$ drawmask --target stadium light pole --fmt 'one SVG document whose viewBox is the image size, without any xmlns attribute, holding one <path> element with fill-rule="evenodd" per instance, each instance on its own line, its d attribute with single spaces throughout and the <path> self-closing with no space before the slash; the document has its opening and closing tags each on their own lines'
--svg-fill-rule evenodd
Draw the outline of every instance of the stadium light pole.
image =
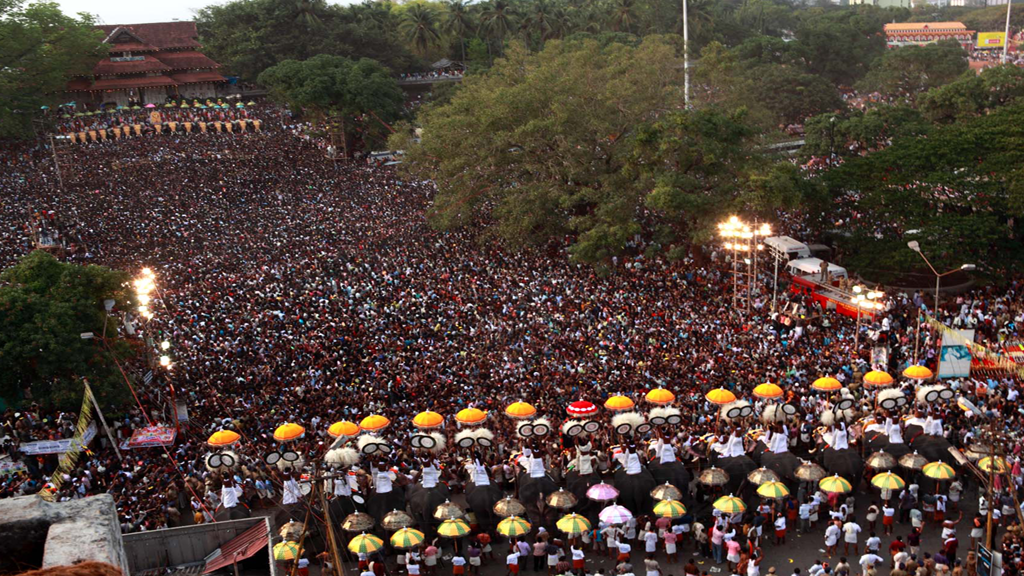
<svg viewBox="0 0 1024 576">
<path fill-rule="evenodd" d="M 683 39 L 684 43 L 684 105 L 686 109 L 690 109 L 690 93 L 689 58 L 688 33 L 688 7 L 687 0 L 682 0 Z M 1007 19 L 1007 27 L 1009 21 Z"/>
<path fill-rule="evenodd" d="M 1010 23 L 1012 0 L 1007 0 L 1007 10 L 1005 28 L 1004 38 L 1003 61 L 1004 65 L 1008 60 L 1008 48 L 1010 40 Z"/>
<path fill-rule="evenodd" d="M 959 267 L 942 273 L 938 272 L 923 253 L 920 247 L 919 242 L 915 241 L 909 241 L 908 247 L 919 254 L 936 277 L 935 296 L 935 309 L 934 313 L 937 320 L 938 316 L 940 289 L 941 278 L 959 271 L 972 271 L 976 269 L 976 265 L 972 264 L 963 264 Z"/>
</svg>

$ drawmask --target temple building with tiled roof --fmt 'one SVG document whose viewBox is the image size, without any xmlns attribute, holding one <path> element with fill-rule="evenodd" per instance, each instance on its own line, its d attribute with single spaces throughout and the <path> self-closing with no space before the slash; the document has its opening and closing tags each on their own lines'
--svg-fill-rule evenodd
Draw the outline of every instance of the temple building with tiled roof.
<svg viewBox="0 0 1024 576">
<path fill-rule="evenodd" d="M 109 47 L 109 55 L 94 66 L 92 77 L 75 78 L 68 82 L 67 90 L 75 101 L 97 104 L 110 103 L 125 105 L 163 104 L 169 98 L 177 99 L 182 98 L 197 99 L 217 96 L 217 86 L 227 80 L 216 71 L 220 65 L 200 52 L 195 22 L 164 22 L 126 25 L 102 25 L 97 27 L 106 35 L 104 41 Z"/>
</svg>

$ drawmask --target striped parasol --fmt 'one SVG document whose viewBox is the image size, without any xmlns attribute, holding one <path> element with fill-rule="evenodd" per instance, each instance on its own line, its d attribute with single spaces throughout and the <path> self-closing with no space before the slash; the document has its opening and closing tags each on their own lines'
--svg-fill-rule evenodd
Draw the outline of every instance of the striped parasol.
<svg viewBox="0 0 1024 576">
<path fill-rule="evenodd" d="M 662 500 L 655 504 L 653 508 L 654 514 L 659 517 L 670 518 L 678 518 L 683 516 L 686 512 L 685 506 L 677 500 Z"/>
<path fill-rule="evenodd" d="M 746 505 L 741 499 L 732 495 L 719 497 L 712 506 L 723 513 L 730 514 L 743 513 L 746 509 Z"/>
<path fill-rule="evenodd" d="M 623 506 L 615 504 L 607 507 L 600 511 L 599 518 L 602 522 L 609 524 L 623 524 L 630 521 L 633 517 L 633 515 L 628 509 Z"/>
<path fill-rule="evenodd" d="M 586 496 L 591 500 L 601 502 L 615 500 L 619 495 L 619 490 L 610 484 L 602 483 L 592 485 L 588 490 L 587 488 Z"/>
<path fill-rule="evenodd" d="M 556 527 L 567 534 L 572 535 L 578 535 L 583 533 L 590 529 L 591 525 L 585 516 L 573 513 L 563 517 L 556 522 Z"/>
<path fill-rule="evenodd" d="M 847 493 L 853 490 L 852 484 L 847 480 L 837 475 L 822 478 L 819 482 L 819 487 L 826 492 L 839 493 Z"/>
<path fill-rule="evenodd" d="M 410 528 L 402 528 L 394 533 L 390 538 L 390 542 L 393 547 L 401 549 L 406 549 L 415 547 L 424 542 L 425 538 L 424 533 L 418 530 Z"/>
<path fill-rule="evenodd" d="M 301 549 L 299 543 L 292 541 L 285 541 L 274 545 L 273 550 L 274 559 L 278 561 L 289 561 L 294 560 L 301 555 Z"/>
<path fill-rule="evenodd" d="M 760 496 L 771 499 L 779 499 L 784 498 L 790 495 L 790 491 L 786 485 L 778 481 L 771 481 L 760 485 L 757 489 L 757 492 Z"/>
<path fill-rule="evenodd" d="M 1006 460 L 1001 457 L 994 457 L 989 456 L 979 460 L 977 466 L 982 470 L 986 472 L 993 472 L 997 474 L 1004 474 L 1008 472 L 1010 468 Z"/>
<path fill-rule="evenodd" d="M 886 472 L 875 475 L 871 480 L 872 485 L 885 490 L 896 490 L 904 488 L 907 485 L 903 478 L 891 472 Z"/>
<path fill-rule="evenodd" d="M 438 535 L 451 538 L 461 537 L 467 535 L 470 531 L 470 525 L 462 519 L 452 518 L 442 522 L 438 527 L 437 530 Z"/>
<path fill-rule="evenodd" d="M 948 480 L 953 478 L 956 476 L 956 472 L 950 465 L 941 461 L 937 461 L 928 464 L 923 467 L 922 471 L 924 475 L 936 480 Z"/>
<path fill-rule="evenodd" d="M 375 535 L 362 533 L 348 542 L 348 549 L 355 554 L 372 554 L 382 548 L 384 544 L 383 540 Z"/>
<path fill-rule="evenodd" d="M 498 533 L 508 537 L 513 538 L 529 533 L 531 529 L 531 524 L 521 517 L 515 516 L 511 516 L 504 519 L 498 524 L 496 529 Z"/>
</svg>

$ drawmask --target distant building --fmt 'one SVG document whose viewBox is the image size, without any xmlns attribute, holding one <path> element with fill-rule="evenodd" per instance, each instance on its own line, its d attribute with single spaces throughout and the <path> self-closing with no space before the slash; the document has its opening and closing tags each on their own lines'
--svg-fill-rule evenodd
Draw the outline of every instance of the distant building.
<svg viewBox="0 0 1024 576">
<path fill-rule="evenodd" d="M 227 80 L 217 72 L 220 65 L 200 52 L 195 22 L 164 22 L 124 25 L 102 25 L 97 27 L 106 35 L 104 42 L 110 46 L 109 55 L 95 66 L 91 77 L 76 78 L 68 82 L 66 90 L 75 101 L 98 104 L 113 103 L 120 105 L 143 105 L 147 103 L 163 103 L 169 98 L 206 98 L 215 96 L 218 85 Z"/>
<path fill-rule="evenodd" d="M 921 23 L 893 23 L 884 25 L 888 48 L 912 45 L 924 45 L 943 40 L 955 39 L 966 49 L 971 47 L 974 31 L 968 30 L 962 22 L 923 22 Z"/>
<path fill-rule="evenodd" d="M 849 0 L 849 5 L 872 5 L 884 8 L 888 8 L 892 7 L 897 8 L 912 8 L 914 4 L 914 0 Z"/>
</svg>

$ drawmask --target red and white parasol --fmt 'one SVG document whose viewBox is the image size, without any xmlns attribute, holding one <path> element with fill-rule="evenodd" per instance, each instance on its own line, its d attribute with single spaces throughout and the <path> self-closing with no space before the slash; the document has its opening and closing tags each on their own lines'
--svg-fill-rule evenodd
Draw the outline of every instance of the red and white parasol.
<svg viewBox="0 0 1024 576">
<path fill-rule="evenodd" d="M 570 416 L 577 417 L 589 417 L 595 415 L 598 411 L 597 406 L 591 402 L 583 400 L 579 400 L 570 404 L 567 408 L 567 412 Z"/>
</svg>

